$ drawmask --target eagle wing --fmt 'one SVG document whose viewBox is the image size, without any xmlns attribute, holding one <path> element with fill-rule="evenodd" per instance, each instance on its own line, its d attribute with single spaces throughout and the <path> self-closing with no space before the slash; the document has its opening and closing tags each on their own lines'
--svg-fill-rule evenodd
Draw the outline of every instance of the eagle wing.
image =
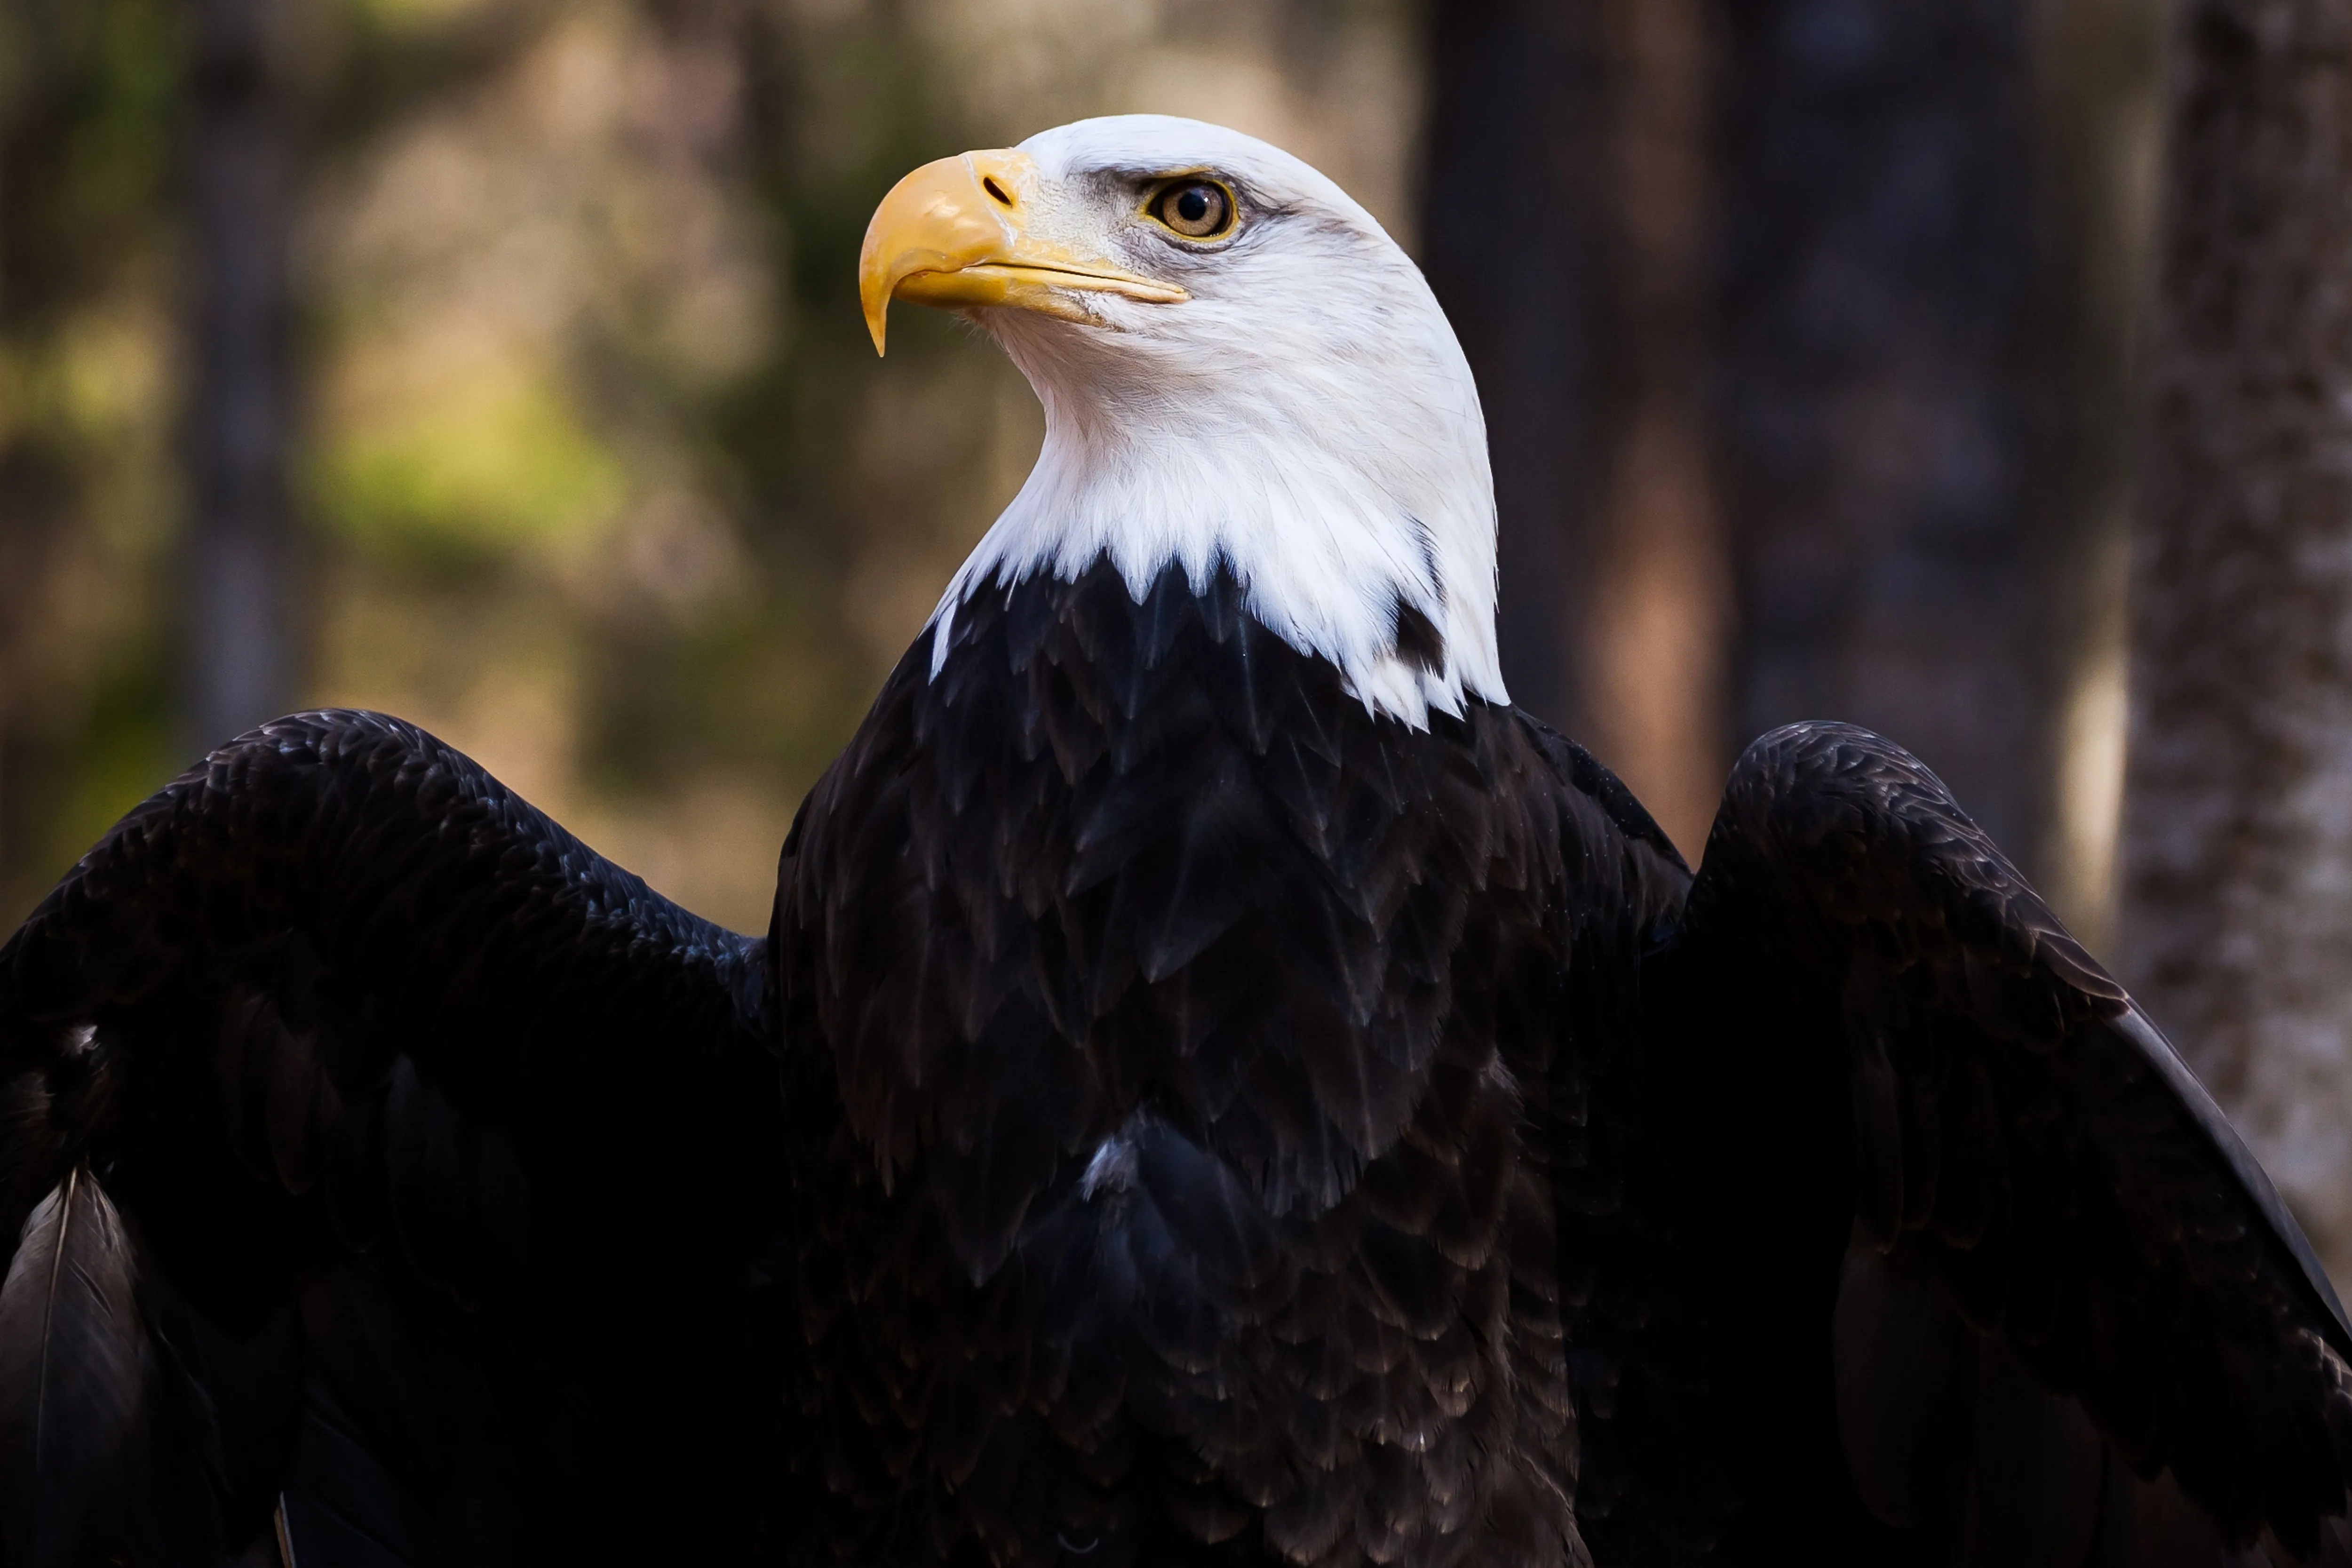
<svg viewBox="0 0 2352 1568">
<path fill-rule="evenodd" d="M 1911 1536 L 1956 1547 L 1966 1561 L 2062 1564 L 2144 1562 L 2347 1561 L 2340 1531 L 2352 1461 L 2352 1333 L 2328 1279 L 2263 1172 L 2162 1035 L 2076 942 L 1921 762 L 1851 726 L 1813 723 L 1781 728 L 1754 743 L 1734 771 L 1674 945 L 1654 965 L 1656 1103 L 1681 1120 L 1672 1162 L 1696 1255 L 1709 1259 L 1723 1393 L 1754 1525 L 1803 1539 Z"/>
<path fill-rule="evenodd" d="M 743 1554 L 751 1533 L 750 1473 L 773 1415 L 776 1381 L 757 1294 L 781 1275 L 781 1148 L 764 945 L 697 920 L 598 856 L 463 756 L 406 723 L 363 712 L 314 712 L 281 720 L 229 744 L 128 815 L 70 873 L 0 952 L 0 1235 L 14 1253 L 0 1291 L 0 1557 L 15 1564 L 224 1560 L 278 1527 L 299 1561 L 398 1564 L 519 1560 L 709 1561 Z"/>
</svg>

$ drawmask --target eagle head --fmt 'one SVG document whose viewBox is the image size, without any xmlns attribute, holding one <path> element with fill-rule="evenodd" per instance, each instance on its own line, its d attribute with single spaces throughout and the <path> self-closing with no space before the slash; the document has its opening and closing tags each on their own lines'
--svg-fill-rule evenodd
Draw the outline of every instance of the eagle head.
<svg viewBox="0 0 2352 1568">
<path fill-rule="evenodd" d="M 982 588 L 1045 571 L 1073 578 L 1108 556 L 1138 596 L 1172 562 L 1200 587 L 1223 563 L 1237 575 L 1253 615 L 1302 651 L 1331 660 L 1367 708 L 1416 726 L 1472 699 L 1507 702 L 1495 650 L 1495 502 L 1477 392 L 1455 336 L 1417 268 L 1373 217 L 1329 180 L 1291 154 L 1231 130 L 1169 116 L 1120 116 L 1076 121 L 1006 148 L 943 158 L 907 174 L 874 214 L 860 258 L 861 300 L 878 351 L 893 299 L 948 309 L 972 320 L 1002 345 L 1027 377 L 1045 410 L 1046 440 L 1027 482 L 956 576 L 934 617 L 934 663 L 944 658 L 956 608 Z"/>
</svg>

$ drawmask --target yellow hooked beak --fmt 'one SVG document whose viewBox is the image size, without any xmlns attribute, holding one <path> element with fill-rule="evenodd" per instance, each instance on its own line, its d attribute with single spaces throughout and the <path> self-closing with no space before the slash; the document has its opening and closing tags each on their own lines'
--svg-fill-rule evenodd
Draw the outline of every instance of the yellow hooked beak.
<svg viewBox="0 0 2352 1568">
<path fill-rule="evenodd" d="M 1124 270 L 1099 256 L 1083 255 L 1029 230 L 1041 180 L 1033 159 L 1015 149 L 972 152 L 929 163 L 906 175 L 886 196 L 869 223 L 861 251 L 859 279 L 864 315 L 879 354 L 884 349 L 887 309 L 893 297 L 938 307 L 1011 306 L 1080 321 L 1092 319 L 1068 291 L 1109 292 L 1152 303 L 1176 303 L 1189 298 L 1184 289 Z"/>
</svg>

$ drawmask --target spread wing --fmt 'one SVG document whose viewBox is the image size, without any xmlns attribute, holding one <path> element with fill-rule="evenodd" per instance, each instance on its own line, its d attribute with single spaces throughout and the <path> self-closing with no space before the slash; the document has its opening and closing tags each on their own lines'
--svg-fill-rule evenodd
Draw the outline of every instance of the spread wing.
<svg viewBox="0 0 2352 1568">
<path fill-rule="evenodd" d="M 1734 772 L 1674 948 L 1654 966 L 1657 1099 L 1675 1131 L 1681 1213 L 1709 1268 L 1724 1416 L 1741 1460 L 1750 1528 L 1843 1548 L 1846 1561 L 1899 1549 L 1916 1560 L 2057 1563 L 2347 1561 L 2340 1531 L 2352 1462 L 2352 1335 L 2333 1289 L 2270 1182 L 2160 1033 L 2077 943 L 1922 763 L 1889 742 L 1849 726 L 1805 723 L 1774 731 L 1753 745 Z"/>
<path fill-rule="evenodd" d="M 374 714 L 328 711 L 284 719 L 227 745 L 129 815 L 74 869 L 0 952 L 0 1237 L 14 1253 L 0 1289 L 0 1562 L 222 1562 L 278 1530 L 297 1561 L 389 1565 L 537 1560 L 710 1561 L 742 1555 L 751 1530 L 749 1475 L 776 1408 L 769 1323 L 783 1193 L 764 946 L 691 917 L 593 852 L 464 757 L 412 727 Z"/>
</svg>

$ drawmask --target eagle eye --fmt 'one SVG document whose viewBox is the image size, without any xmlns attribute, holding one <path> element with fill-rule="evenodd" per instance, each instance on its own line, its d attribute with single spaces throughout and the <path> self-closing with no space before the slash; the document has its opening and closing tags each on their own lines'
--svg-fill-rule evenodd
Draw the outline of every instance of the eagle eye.
<svg viewBox="0 0 2352 1568">
<path fill-rule="evenodd" d="M 1230 189 L 1219 182 L 1195 176 L 1178 177 L 1159 188 L 1146 207 L 1149 216 L 1174 233 L 1189 239 L 1212 240 L 1223 237 L 1234 229 L 1238 207 Z"/>
</svg>

